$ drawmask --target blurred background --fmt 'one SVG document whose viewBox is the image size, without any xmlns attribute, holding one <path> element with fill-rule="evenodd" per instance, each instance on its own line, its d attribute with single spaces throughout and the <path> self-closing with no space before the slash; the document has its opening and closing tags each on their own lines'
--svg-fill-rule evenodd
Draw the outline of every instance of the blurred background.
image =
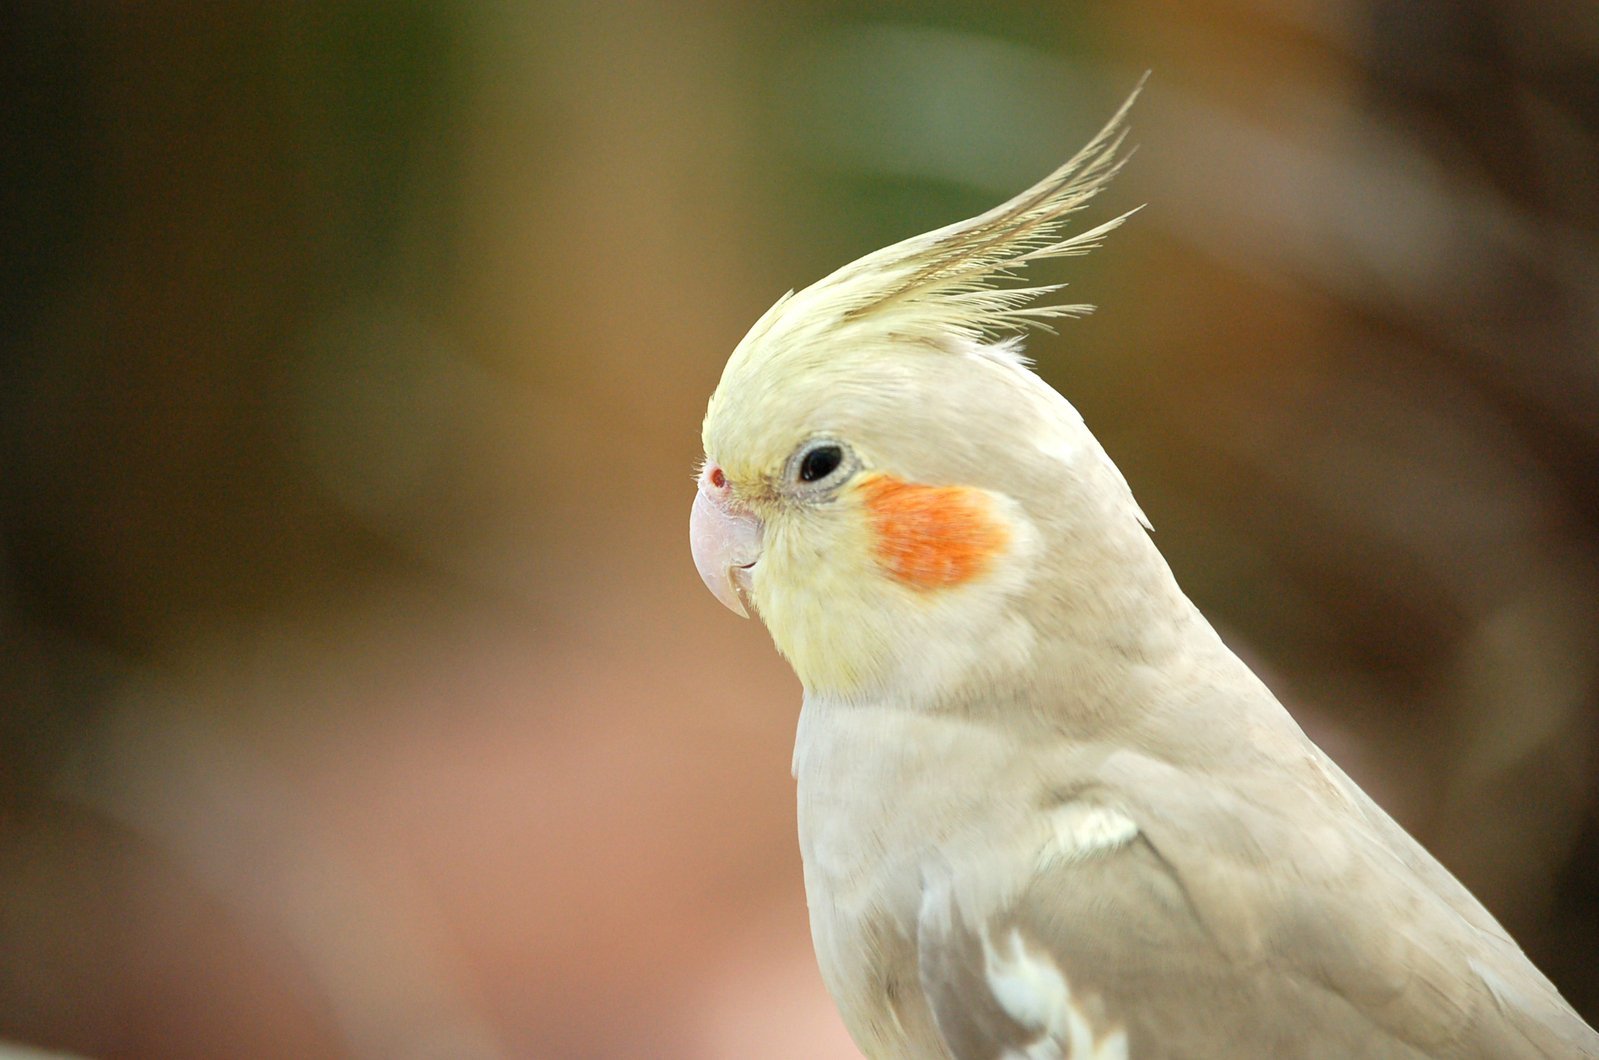
<svg viewBox="0 0 1599 1060">
<path fill-rule="evenodd" d="M 685 541 L 700 417 L 727 353 L 774 298 L 877 246 L 984 209 L 1044 174 L 1095 131 L 1147 68 L 1154 74 L 1132 118 L 1139 153 L 1083 223 L 1149 203 L 1102 251 L 1059 272 L 1100 313 L 1031 340 L 1043 373 L 1078 405 L 1128 475 L 1184 585 L 1329 751 L 1483 897 L 1589 1019 L 1599 1018 L 1599 746 L 1599 9 L 1589 0 L 1132 0 L 1126 3 L 371 3 L 8 3 L 3 18 L 0 442 L 0 1037 L 101 1057 L 483 1057 L 822 1058 L 854 1056 L 813 967 L 794 837 L 788 761 L 800 690 L 757 626 L 730 617 L 697 582 Z"/>
</svg>

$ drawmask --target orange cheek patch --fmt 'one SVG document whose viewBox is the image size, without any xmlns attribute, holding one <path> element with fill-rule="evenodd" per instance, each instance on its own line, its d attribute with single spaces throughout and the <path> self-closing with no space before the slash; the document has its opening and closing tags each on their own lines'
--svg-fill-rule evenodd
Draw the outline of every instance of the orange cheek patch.
<svg viewBox="0 0 1599 1060">
<path fill-rule="evenodd" d="M 920 590 L 957 586 L 982 574 L 1010 541 L 1007 527 L 995 518 L 990 501 L 979 491 L 961 487 L 934 487 L 905 482 L 882 474 L 861 484 L 874 533 L 874 554 L 879 563 L 896 579 Z"/>
</svg>

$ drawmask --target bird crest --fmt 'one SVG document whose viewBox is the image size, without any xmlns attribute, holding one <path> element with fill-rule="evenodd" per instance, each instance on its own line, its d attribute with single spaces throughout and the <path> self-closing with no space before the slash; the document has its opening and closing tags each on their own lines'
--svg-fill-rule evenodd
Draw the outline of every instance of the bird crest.
<svg viewBox="0 0 1599 1060">
<path fill-rule="evenodd" d="M 952 338 L 979 342 L 1044 324 L 1048 319 L 1081 316 L 1093 310 L 1091 305 L 1040 302 L 1066 284 L 1005 285 L 1032 261 L 1085 255 L 1137 210 L 1130 211 L 1078 234 L 1062 236 L 1069 218 L 1084 207 L 1108 184 L 1131 154 L 1121 152 L 1127 133 L 1125 118 L 1142 86 L 1142 81 L 1104 127 L 1069 160 L 1024 192 L 981 215 L 905 240 L 862 257 L 798 293 L 789 292 L 768 310 L 735 350 L 728 366 L 729 374 L 737 373 L 741 362 L 759 361 L 779 350 L 796 353 L 816 343 L 884 339 L 947 345 Z"/>
</svg>

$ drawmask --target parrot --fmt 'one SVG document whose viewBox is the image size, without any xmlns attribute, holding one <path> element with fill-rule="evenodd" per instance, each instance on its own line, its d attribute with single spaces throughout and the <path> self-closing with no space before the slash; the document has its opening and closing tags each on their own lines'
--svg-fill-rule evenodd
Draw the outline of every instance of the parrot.
<svg viewBox="0 0 1599 1060">
<path fill-rule="evenodd" d="M 1023 279 L 1028 264 L 1094 251 L 1133 211 L 1070 236 L 1067 226 L 1121 169 L 1133 94 L 1083 149 L 1034 186 L 986 213 L 878 250 L 775 302 L 733 349 L 707 406 L 690 528 L 691 555 L 706 587 L 735 614 L 758 617 L 803 686 L 792 762 L 805 893 L 819 973 L 857 1047 L 872 1060 L 1086 1060 L 1090 1058 L 1599 1057 L 1599 1038 L 1468 890 L 1320 750 L 1180 589 L 1126 480 L 1071 404 L 1036 373 L 1021 347 L 1029 328 L 1090 311 L 1052 298 L 1062 286 Z"/>
</svg>

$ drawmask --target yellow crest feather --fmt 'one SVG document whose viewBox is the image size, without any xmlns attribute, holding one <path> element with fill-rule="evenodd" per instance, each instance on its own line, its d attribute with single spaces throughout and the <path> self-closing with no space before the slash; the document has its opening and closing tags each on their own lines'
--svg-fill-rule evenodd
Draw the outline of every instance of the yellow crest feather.
<svg viewBox="0 0 1599 1060">
<path fill-rule="evenodd" d="M 825 428 L 830 418 L 843 414 L 839 397 L 859 391 L 865 364 L 886 367 L 901 356 L 915 358 L 928 349 L 971 348 L 1052 318 L 1081 316 L 1093 308 L 1086 305 L 1038 303 L 1064 284 L 1001 285 L 1032 261 L 1086 254 L 1131 215 L 1131 211 L 1074 236 L 1061 236 L 1067 221 L 1105 187 L 1124 163 L 1125 118 L 1142 87 L 1142 81 L 1104 127 L 1068 161 L 1029 189 L 990 211 L 868 254 L 799 292 L 788 292 L 766 311 L 734 349 L 708 409 L 703 434 L 707 453 L 744 476 L 774 474 L 799 434 Z"/>
<path fill-rule="evenodd" d="M 1033 303 L 1065 285 L 996 286 L 1031 261 L 1082 255 L 1100 246 L 1102 237 L 1121 225 L 1136 209 L 1078 234 L 1061 238 L 1064 224 L 1106 186 L 1130 156 L 1121 152 L 1127 132 L 1123 121 L 1142 88 L 1142 81 L 1103 128 L 1072 158 L 1029 189 L 986 213 L 903 241 L 860 258 L 799 293 L 786 295 L 761 318 L 733 356 L 752 356 L 752 346 L 805 345 L 814 338 L 840 339 L 840 332 L 866 328 L 904 339 L 992 338 L 1051 318 L 1080 316 L 1093 310 L 1087 305 Z"/>
</svg>

